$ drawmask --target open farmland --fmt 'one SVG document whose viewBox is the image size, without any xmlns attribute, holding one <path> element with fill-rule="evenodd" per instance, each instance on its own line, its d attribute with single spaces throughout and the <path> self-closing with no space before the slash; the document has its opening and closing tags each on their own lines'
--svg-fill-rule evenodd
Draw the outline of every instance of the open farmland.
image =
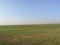
<svg viewBox="0 0 60 45">
<path fill-rule="evenodd" d="M 60 24 L 42 24 L 40 25 L 16 25 L 4 26 L 0 26 L 0 45 L 60 45 Z"/>
</svg>

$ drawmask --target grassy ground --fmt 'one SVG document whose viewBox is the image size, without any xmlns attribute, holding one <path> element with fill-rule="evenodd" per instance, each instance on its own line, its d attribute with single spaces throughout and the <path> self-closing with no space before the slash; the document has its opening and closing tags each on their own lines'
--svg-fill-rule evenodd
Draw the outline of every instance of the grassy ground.
<svg viewBox="0 0 60 45">
<path fill-rule="evenodd" d="M 50 25 L 46 24 L 48 25 L 24 25 L 18 26 L 20 25 L 10 26 L 0 26 L 0 45 L 60 45 L 60 24 L 48 24 Z"/>
</svg>

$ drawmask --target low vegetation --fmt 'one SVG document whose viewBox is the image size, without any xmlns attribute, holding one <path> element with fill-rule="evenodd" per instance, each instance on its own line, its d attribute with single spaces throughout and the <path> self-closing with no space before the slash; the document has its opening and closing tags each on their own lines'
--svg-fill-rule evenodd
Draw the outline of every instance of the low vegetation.
<svg viewBox="0 0 60 45">
<path fill-rule="evenodd" d="M 60 45 L 60 24 L 44 24 L 46 25 L 43 24 L 41 25 L 17 25 L 11 26 L 13 25 L 9 26 L 0 26 L 0 45 Z"/>
</svg>

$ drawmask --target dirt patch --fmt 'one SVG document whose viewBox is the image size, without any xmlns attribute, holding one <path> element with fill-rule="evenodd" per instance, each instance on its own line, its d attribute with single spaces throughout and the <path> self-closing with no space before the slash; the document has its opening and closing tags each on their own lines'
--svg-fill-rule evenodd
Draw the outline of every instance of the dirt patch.
<svg viewBox="0 0 60 45">
<path fill-rule="evenodd" d="M 44 34 L 39 34 L 36 36 L 41 37 L 46 37 L 48 35 Z"/>
<path fill-rule="evenodd" d="M 32 38 L 32 36 L 25 36 L 23 37 L 27 39 Z"/>
<path fill-rule="evenodd" d="M 16 34 L 14 37 L 22 39 L 24 39 L 27 38 L 25 39 L 32 38 L 32 36 L 31 36 L 20 34 Z"/>
<path fill-rule="evenodd" d="M 23 40 L 32 38 L 32 36 L 21 34 L 14 34 L 16 35 L 8 34 L 1 34 L 0 36 L 0 40 L 10 41 L 13 42 L 17 42 L 23 39 Z"/>
<path fill-rule="evenodd" d="M 16 38 L 13 39 L 14 42 L 18 42 L 20 39 Z"/>
</svg>

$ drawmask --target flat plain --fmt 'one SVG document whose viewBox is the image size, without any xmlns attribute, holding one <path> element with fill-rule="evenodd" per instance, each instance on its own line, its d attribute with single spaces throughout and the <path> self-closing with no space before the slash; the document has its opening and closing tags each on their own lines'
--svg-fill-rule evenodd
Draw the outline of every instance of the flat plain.
<svg viewBox="0 0 60 45">
<path fill-rule="evenodd" d="M 0 26 L 0 45 L 60 45 L 60 24 L 43 24 L 39 25 L 10 25 Z"/>
</svg>

